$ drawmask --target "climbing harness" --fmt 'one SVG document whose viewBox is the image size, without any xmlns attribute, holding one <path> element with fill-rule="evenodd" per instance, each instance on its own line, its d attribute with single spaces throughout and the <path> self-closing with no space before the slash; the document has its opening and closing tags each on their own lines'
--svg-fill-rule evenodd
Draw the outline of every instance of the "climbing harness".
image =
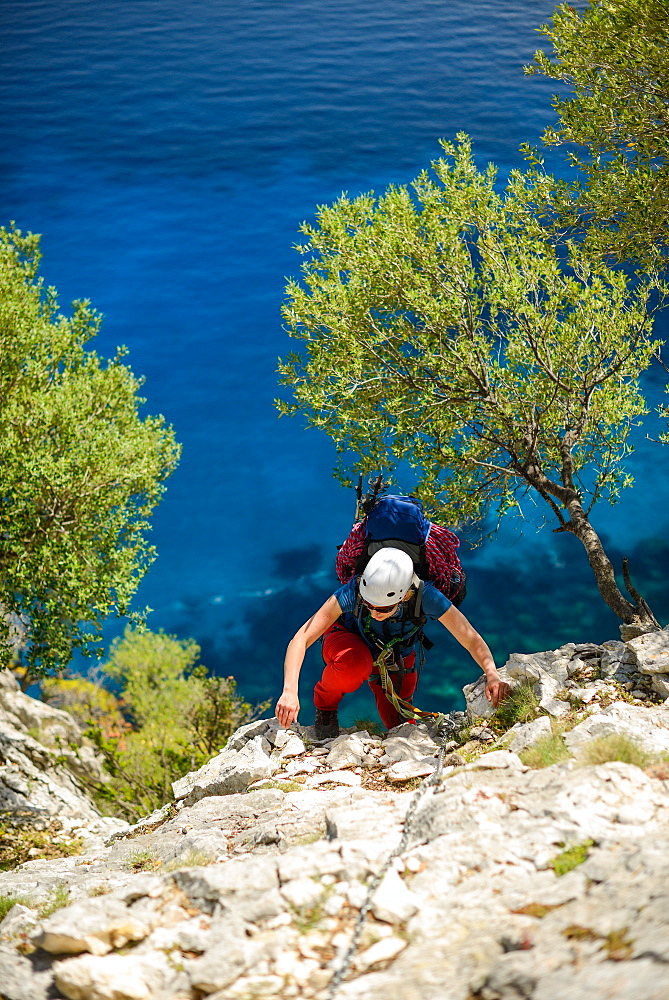
<svg viewBox="0 0 669 1000">
<path fill-rule="evenodd" d="M 373 672 L 377 673 L 386 696 L 401 717 L 416 720 L 434 720 L 437 727 L 445 717 L 442 713 L 429 712 L 418 709 L 408 701 L 400 697 L 397 693 L 390 674 L 389 665 L 395 662 L 396 646 L 418 633 L 421 640 L 418 666 L 422 665 L 423 655 L 423 647 L 426 643 L 426 639 L 422 634 L 422 626 L 424 619 L 419 619 L 412 630 L 402 635 L 395 636 L 387 641 L 379 651 L 373 663 Z M 367 616 L 361 619 L 362 630 L 372 643 L 377 643 L 377 639 L 370 627 L 371 615 Z"/>
<path fill-rule="evenodd" d="M 325 1000 L 332 1000 L 349 970 L 359 944 L 366 918 L 371 906 L 373 896 L 396 858 L 400 856 L 407 848 L 412 826 L 419 803 L 428 790 L 437 786 L 441 782 L 447 737 L 455 728 L 455 724 L 442 715 L 435 724 L 438 737 L 441 742 L 435 771 L 421 782 L 413 795 L 405 816 L 402 836 L 397 846 L 388 857 L 382 867 L 369 884 L 366 896 L 356 920 L 350 942 L 337 970 L 330 981 Z M 423 715 L 433 715 L 437 713 L 423 713 Z"/>
<path fill-rule="evenodd" d="M 393 662 L 394 657 L 393 642 L 390 642 L 381 652 L 375 661 L 373 666 L 377 670 L 382 686 L 387 698 L 402 717 L 419 721 L 428 720 L 434 720 L 434 724 L 438 727 L 440 723 L 445 717 L 442 713 L 424 711 L 417 708 L 408 701 L 400 697 L 395 690 L 388 666 L 388 662 Z"/>
</svg>

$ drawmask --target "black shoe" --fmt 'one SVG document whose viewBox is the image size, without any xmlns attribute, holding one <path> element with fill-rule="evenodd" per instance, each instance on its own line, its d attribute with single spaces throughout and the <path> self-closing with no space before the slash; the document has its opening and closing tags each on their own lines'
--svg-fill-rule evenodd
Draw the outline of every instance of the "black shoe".
<svg viewBox="0 0 669 1000">
<path fill-rule="evenodd" d="M 324 740 L 336 738 L 340 734 L 337 709 L 328 711 L 326 710 L 316 709 L 315 720 L 315 732 L 316 740 Z"/>
</svg>

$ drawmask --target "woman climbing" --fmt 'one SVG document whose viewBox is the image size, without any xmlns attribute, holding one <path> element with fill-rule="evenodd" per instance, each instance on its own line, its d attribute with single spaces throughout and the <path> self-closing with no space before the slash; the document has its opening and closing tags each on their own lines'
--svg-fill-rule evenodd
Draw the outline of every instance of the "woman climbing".
<svg viewBox="0 0 669 1000">
<path fill-rule="evenodd" d="M 284 688 L 276 706 L 276 716 L 281 725 L 286 727 L 296 720 L 299 712 L 298 680 L 306 650 L 322 636 L 325 666 L 320 680 L 314 689 L 316 739 L 330 739 L 339 735 L 338 706 L 344 694 L 355 691 L 367 680 L 374 694 L 380 717 L 387 729 L 399 725 L 402 720 L 397 708 L 386 695 L 378 670 L 385 664 L 397 696 L 409 703 L 417 683 L 416 650 L 422 639 L 422 626 L 426 619 L 438 620 L 470 654 L 486 676 L 486 696 L 495 708 L 509 693 L 511 687 L 500 678 L 488 646 L 462 613 L 431 582 L 422 582 L 416 577 L 411 557 L 400 549 L 385 547 L 372 555 L 362 573 L 337 590 L 297 632 L 288 645 L 284 667 Z"/>
</svg>

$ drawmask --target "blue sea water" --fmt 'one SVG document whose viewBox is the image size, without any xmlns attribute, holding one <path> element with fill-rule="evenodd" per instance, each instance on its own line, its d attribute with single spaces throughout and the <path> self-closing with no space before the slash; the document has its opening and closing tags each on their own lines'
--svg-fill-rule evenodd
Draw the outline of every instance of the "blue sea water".
<svg viewBox="0 0 669 1000">
<path fill-rule="evenodd" d="M 554 119 L 549 100 L 554 84 L 521 73 L 541 40 L 536 29 L 553 11 L 549 0 L 371 0 L 364 5 L 348 0 L 244 0 L 4 0 L 0 60 L 0 220 L 43 234 L 43 274 L 59 291 L 63 309 L 73 298 L 89 298 L 106 317 L 96 349 L 106 356 L 125 343 L 134 372 L 146 377 L 147 412 L 163 412 L 183 444 L 183 460 L 154 519 L 153 538 L 160 554 L 138 593 L 138 603 L 153 607 L 149 625 L 197 638 L 214 669 L 233 674 L 259 698 L 277 694 L 283 648 L 292 630 L 333 587 L 332 555 L 352 519 L 353 499 L 330 477 L 335 455 L 329 439 L 294 420 L 276 419 L 276 359 L 291 348 L 279 315 L 286 277 L 298 272 L 298 224 L 343 191 L 354 193 L 408 180 L 440 153 L 438 140 L 464 130 L 473 137 L 477 160 L 497 163 L 501 177 L 523 162 L 517 148 Z M 511 528 L 470 558 L 469 615 L 485 634 L 486 609 L 501 610 L 499 577 L 513 566 L 533 567 L 557 602 L 568 597 L 568 579 L 585 557 L 536 529 L 539 518 L 528 508 L 523 540 Z M 657 472 L 657 453 L 641 432 L 633 470 L 639 482 L 622 506 L 597 513 L 600 529 L 633 545 L 666 532 L 667 478 Z M 562 634 L 555 622 L 533 621 L 526 641 L 551 643 L 616 635 L 612 615 L 599 636 Z M 425 673 L 429 687 L 449 699 L 453 691 Z M 537 584 L 515 581 L 531 604 Z M 498 657 L 510 652 L 502 633 L 494 639 Z"/>
</svg>

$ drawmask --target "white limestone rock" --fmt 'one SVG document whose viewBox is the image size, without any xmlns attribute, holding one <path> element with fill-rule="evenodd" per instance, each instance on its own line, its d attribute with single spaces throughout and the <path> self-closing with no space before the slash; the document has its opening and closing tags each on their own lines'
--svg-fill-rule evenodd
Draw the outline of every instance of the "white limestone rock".
<svg viewBox="0 0 669 1000">
<path fill-rule="evenodd" d="M 372 898 L 371 908 L 376 919 L 393 925 L 404 923 L 417 912 L 420 907 L 421 901 L 417 895 L 409 890 L 395 869 L 391 868 L 386 874 Z"/>
<path fill-rule="evenodd" d="M 153 1000 L 162 995 L 167 981 L 175 979 L 175 973 L 165 956 L 159 952 L 154 952 L 149 955 L 110 955 L 103 957 L 87 955 L 60 962 L 55 969 L 55 983 L 60 992 L 70 1000 Z"/>
<path fill-rule="evenodd" d="M 236 730 L 229 739 L 225 747 L 221 752 L 241 750 L 246 743 L 258 736 L 263 736 L 268 732 L 272 720 L 268 719 L 258 719 Z"/>
<path fill-rule="evenodd" d="M 466 720 L 470 722 L 478 718 L 488 719 L 495 713 L 495 708 L 487 698 L 485 693 L 486 687 L 485 678 L 482 674 L 474 683 L 463 686 L 466 705 Z M 512 678 L 505 665 L 498 671 L 501 679 L 509 683 L 513 682 Z"/>
<path fill-rule="evenodd" d="M 18 728 L 26 732 L 30 730 L 36 734 L 37 740 L 47 746 L 67 748 L 71 742 L 81 746 L 82 740 L 82 731 L 74 719 L 68 712 L 55 708 L 20 691 L 17 684 L 16 690 L 5 686 L 0 687 L 0 707 L 6 720 Z"/>
<path fill-rule="evenodd" d="M 262 735 L 256 735 L 237 751 L 226 749 L 201 768 L 174 782 L 172 786 L 175 799 L 190 805 L 207 796 L 222 795 L 244 791 L 250 784 L 263 778 L 267 778 L 280 768 L 280 760 L 274 760 L 262 750 Z"/>
<path fill-rule="evenodd" d="M 381 764 L 386 765 L 391 762 L 402 761 L 417 761 L 434 756 L 438 753 L 439 748 L 428 732 L 427 727 L 423 724 L 415 725 L 405 724 L 391 730 L 383 743 L 384 755 L 381 759 Z"/>
<path fill-rule="evenodd" d="M 280 759 L 284 760 L 302 755 L 306 752 L 306 746 L 300 737 L 296 734 L 286 730 L 277 733 L 274 744 L 275 750 L 278 751 Z"/>
<path fill-rule="evenodd" d="M 495 710 L 492 704 L 485 696 L 485 677 L 482 676 L 472 683 L 463 687 L 466 703 L 466 712 L 467 720 L 471 722 L 475 719 L 480 718 L 488 719 L 493 715 Z"/>
<path fill-rule="evenodd" d="M 344 769 L 350 767 L 366 766 L 375 761 L 367 751 L 371 748 L 368 741 L 363 742 L 359 735 L 346 735 L 337 738 L 329 744 L 329 751 L 325 761 L 326 766 L 332 769 Z"/>
<path fill-rule="evenodd" d="M 244 975 L 231 984 L 222 992 L 210 994 L 211 1000 L 248 1000 L 252 998 L 256 1000 L 274 1000 L 281 995 L 285 984 L 284 978 L 276 975 Z"/>
<path fill-rule="evenodd" d="M 363 782 L 361 776 L 353 772 L 346 770 L 335 770 L 331 771 L 324 771 L 307 777 L 305 783 L 306 787 L 311 788 L 328 783 L 340 784 L 355 787 L 360 786 Z"/>
<path fill-rule="evenodd" d="M 3 762 L 0 766 L 0 812 L 34 814 L 36 818 L 55 817 L 59 819 L 82 819 L 90 823 L 100 819 L 99 811 L 69 769 L 57 760 L 57 755 L 29 736 L 0 719 L 0 758 Z"/>
<path fill-rule="evenodd" d="M 524 765 L 516 753 L 506 749 L 501 749 L 482 754 L 474 760 L 464 765 L 462 771 L 482 769 L 486 770 L 509 769 L 516 771 L 529 771 L 528 767 Z"/>
<path fill-rule="evenodd" d="M 288 903 L 293 907 L 300 909 L 310 908 L 314 907 L 323 894 L 323 886 L 312 878 L 306 877 L 291 880 L 281 887 L 280 893 Z"/>
<path fill-rule="evenodd" d="M 601 645 L 603 650 L 600 662 L 600 678 L 615 680 L 621 683 L 626 683 L 636 673 L 635 656 L 628 644 L 618 640 L 608 640 Z"/>
<path fill-rule="evenodd" d="M 551 677 L 550 668 L 553 663 L 564 658 L 559 656 L 559 651 L 548 651 L 530 654 L 512 653 L 503 667 L 512 679 L 523 682 L 535 682 L 546 675 Z M 564 680 L 568 676 L 565 664 L 564 669 Z M 557 681 L 558 677 L 552 678 Z"/>
<path fill-rule="evenodd" d="M 512 741 L 508 744 L 508 749 L 517 754 L 534 745 L 539 739 L 551 735 L 552 730 L 549 718 L 545 715 L 540 717 L 528 723 L 522 724 L 517 724 L 508 732 L 514 734 Z"/>
<path fill-rule="evenodd" d="M 547 697 L 541 698 L 540 706 L 546 710 L 550 715 L 556 718 L 560 718 L 567 714 L 571 707 L 570 702 L 555 698 Z"/>
<path fill-rule="evenodd" d="M 669 631 L 663 630 L 658 632 L 652 632 L 641 635 L 627 643 L 628 648 L 633 654 L 635 668 L 642 674 L 669 674 Z"/>
<path fill-rule="evenodd" d="M 437 762 L 437 758 L 430 757 L 419 760 L 413 760 L 397 761 L 388 768 L 386 772 L 386 777 L 389 782 L 400 785 L 405 783 L 414 778 L 423 778 L 428 776 L 436 770 Z M 445 774 L 454 769 L 450 767 L 444 769 Z"/>
<path fill-rule="evenodd" d="M 20 903 L 16 903 L 6 914 L 0 923 L 0 939 L 5 940 L 11 939 L 27 933 L 33 930 L 39 921 L 39 917 L 37 911 Z"/>
<path fill-rule="evenodd" d="M 114 949 L 143 940 L 150 932 L 152 925 L 145 916 L 139 917 L 118 899 L 102 896 L 96 898 L 83 900 L 58 911 L 46 918 L 32 936 L 33 942 L 45 951 L 55 955 L 76 954 L 89 951 L 92 955 L 104 955 Z"/>
<path fill-rule="evenodd" d="M 615 734 L 626 735 L 651 753 L 669 753 L 669 711 L 665 706 L 651 707 L 633 705 L 623 702 L 614 702 L 601 712 L 590 716 L 565 735 L 565 743 L 570 750 L 575 751 L 590 740 Z"/>
<path fill-rule="evenodd" d="M 407 946 L 407 942 L 401 938 L 393 935 L 382 939 L 356 955 L 354 966 L 359 973 L 365 972 L 375 966 L 389 961 L 397 957 Z"/>
<path fill-rule="evenodd" d="M 15 678 L 7 671 L 0 672 L 0 812 L 21 813 L 23 821 L 28 823 L 31 812 L 37 822 L 46 817 L 56 817 L 61 821 L 82 820 L 89 824 L 100 818 L 100 813 L 80 783 L 79 778 L 105 782 L 108 777 L 92 747 L 87 744 L 78 725 L 68 713 L 45 704 L 21 692 Z"/>
<path fill-rule="evenodd" d="M 3 943 L 0 947 L 0 987 L 3 1000 L 50 1000 L 54 997 L 52 968 L 44 967 L 42 963 L 36 963 Z"/>
<path fill-rule="evenodd" d="M 652 674 L 652 680 L 653 690 L 665 699 L 669 698 L 669 674 Z"/>
</svg>

